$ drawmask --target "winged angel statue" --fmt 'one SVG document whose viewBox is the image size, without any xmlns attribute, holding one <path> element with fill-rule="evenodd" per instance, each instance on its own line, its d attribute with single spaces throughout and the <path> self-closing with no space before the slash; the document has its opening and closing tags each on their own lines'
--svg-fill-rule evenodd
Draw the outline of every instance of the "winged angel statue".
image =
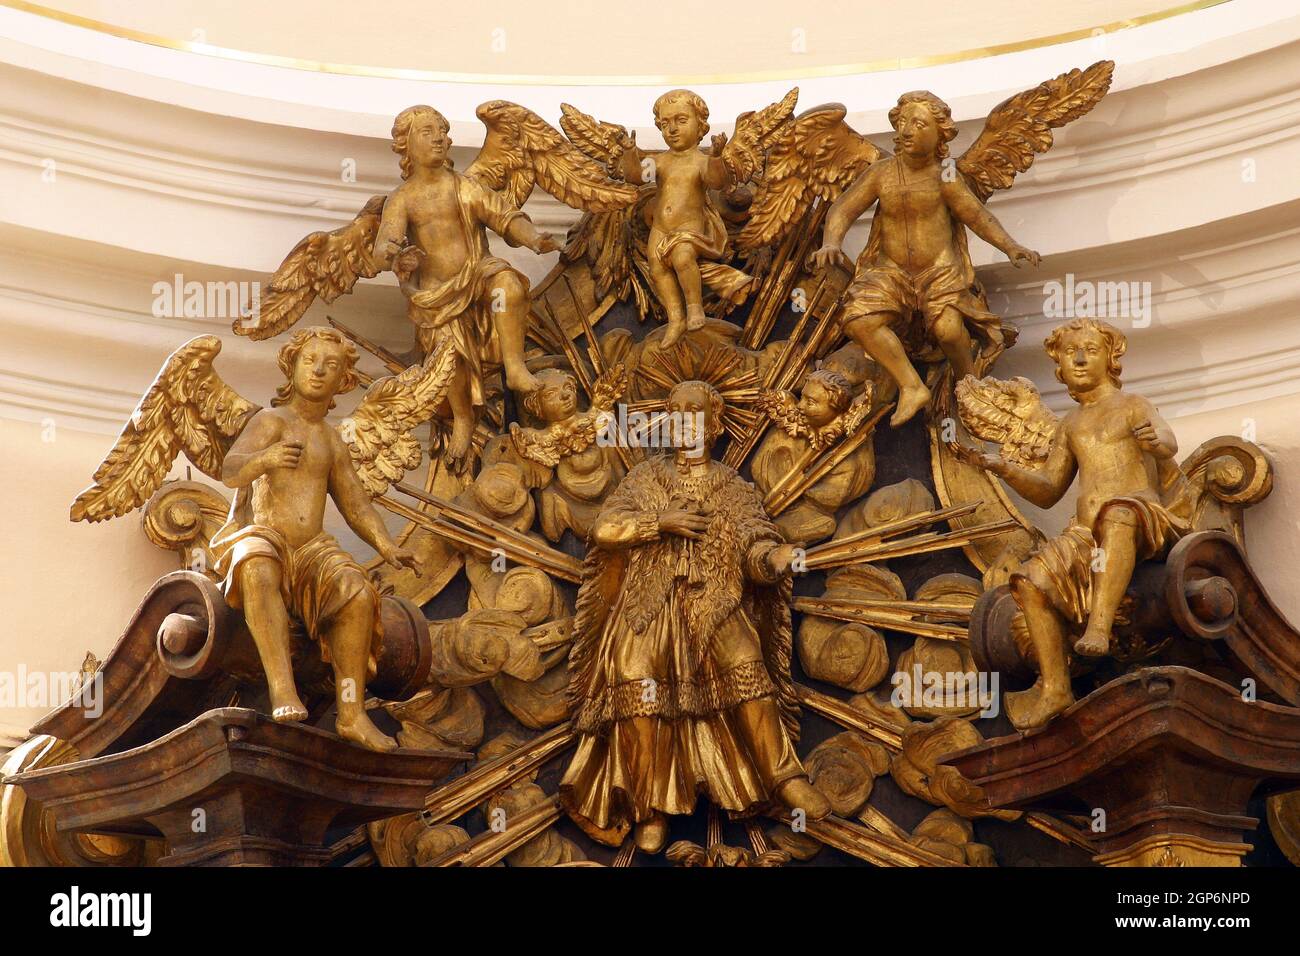
<svg viewBox="0 0 1300 956">
<path fill-rule="evenodd" d="M 357 351 L 338 330 L 315 326 L 298 331 L 280 350 L 278 363 L 286 379 L 266 409 L 244 399 L 220 378 L 213 363 L 222 346 L 216 335 L 199 336 L 179 348 L 167 360 L 86 489 L 73 501 L 71 519 L 95 522 L 121 516 L 142 506 L 161 485 L 180 451 L 203 473 L 237 490 L 228 520 L 209 545 L 229 605 L 242 610 L 266 674 L 274 720 L 299 721 L 309 716 L 296 691 L 290 656 L 290 614 L 298 617 L 335 671 L 338 734 L 374 750 L 392 750 L 397 743 L 376 728 L 364 711 L 364 685 L 373 672 L 381 638 L 379 593 L 363 569 L 322 526 L 328 496 L 350 527 L 390 565 L 415 569 L 415 556 L 395 544 L 371 501 L 421 460 L 421 447 L 411 432 L 428 419 L 451 385 L 456 365 L 453 343 L 444 340 L 420 364 L 374 382 L 350 417 L 337 429 L 324 420 L 338 396 L 357 387 Z"/>
</svg>

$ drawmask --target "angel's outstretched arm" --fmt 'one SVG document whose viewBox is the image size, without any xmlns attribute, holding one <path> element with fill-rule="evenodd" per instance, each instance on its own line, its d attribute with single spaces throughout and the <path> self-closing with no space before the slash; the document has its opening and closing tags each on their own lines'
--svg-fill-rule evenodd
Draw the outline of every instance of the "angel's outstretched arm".
<svg viewBox="0 0 1300 956">
<path fill-rule="evenodd" d="M 1073 482 L 1077 468 L 1077 462 L 1069 448 L 1063 432 L 1054 442 L 1047 458 L 1040 467 L 1029 469 L 992 455 L 983 456 L 981 463 L 986 469 L 1002 478 L 1011 488 L 1038 507 L 1049 508 L 1058 503 Z"/>
<path fill-rule="evenodd" d="M 1005 229 L 999 221 L 969 188 L 963 177 L 957 176 L 952 181 L 943 183 L 942 191 L 945 201 L 953 214 L 977 235 L 1014 260 L 1017 253 L 1028 252 Z M 1034 262 L 1037 254 L 1028 257 Z"/>
<path fill-rule="evenodd" d="M 840 248 L 849 229 L 879 198 L 878 176 L 876 166 L 872 165 L 857 180 L 834 201 L 826 215 L 823 245 L 834 248 Z"/>
<path fill-rule="evenodd" d="M 706 161 L 703 179 L 707 188 L 718 190 L 728 189 L 734 185 L 735 177 L 723 158 L 723 151 L 728 141 L 725 132 L 713 136 L 711 150 Z"/>
<path fill-rule="evenodd" d="M 236 440 L 223 460 L 220 479 L 229 488 L 243 488 L 272 469 L 279 467 L 296 467 L 302 450 L 302 442 L 279 442 L 282 425 L 277 416 L 264 411 L 255 415 Z"/>
<path fill-rule="evenodd" d="M 383 269 L 391 268 L 393 259 L 405 244 L 407 236 L 407 214 L 402 195 L 398 192 L 389 197 L 384 206 L 382 217 L 372 253 L 372 259 Z"/>
<path fill-rule="evenodd" d="M 349 450 L 339 435 L 331 427 L 330 432 L 332 460 L 329 482 L 329 490 L 339 511 L 351 529 L 364 541 L 373 547 L 378 554 L 386 559 L 395 552 L 397 548 L 354 467 Z"/>
</svg>

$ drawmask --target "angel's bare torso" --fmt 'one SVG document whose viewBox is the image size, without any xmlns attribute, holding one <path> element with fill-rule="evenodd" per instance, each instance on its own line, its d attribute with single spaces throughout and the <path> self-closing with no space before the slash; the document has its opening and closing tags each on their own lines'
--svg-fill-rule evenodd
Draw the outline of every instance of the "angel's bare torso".
<svg viewBox="0 0 1300 956">
<path fill-rule="evenodd" d="M 1079 494 L 1076 509 L 1078 523 L 1091 528 L 1099 510 L 1106 501 L 1118 497 L 1133 497 L 1159 502 L 1160 496 L 1155 457 L 1143 449 L 1133 432 L 1134 426 L 1154 412 L 1143 398 L 1117 391 L 1097 402 L 1079 407 L 1067 414 L 1062 423 L 1062 436 L 1078 467 Z"/>
<path fill-rule="evenodd" d="M 697 149 L 664 152 L 655 155 L 657 191 L 651 208 L 652 230 L 665 234 L 682 231 L 699 233 L 705 229 L 707 194 L 706 174 L 711 157 Z"/>
<path fill-rule="evenodd" d="M 335 428 L 323 420 L 309 422 L 289 406 L 260 410 L 249 424 L 234 447 L 231 453 L 254 453 L 263 451 L 281 442 L 302 443 L 297 467 L 271 467 L 251 485 L 251 503 L 254 523 L 272 528 L 283 535 L 290 546 L 296 548 L 308 542 L 322 531 L 325 505 L 335 470 L 347 450 Z"/>
<path fill-rule="evenodd" d="M 470 255 L 468 240 L 464 233 L 457 175 L 452 171 L 444 168 L 414 176 L 398 188 L 389 198 L 385 206 L 377 245 L 382 248 L 383 242 L 392 241 L 400 244 L 407 240 L 424 254 L 417 275 L 417 283 L 422 288 L 450 279 L 460 272 Z M 475 228 L 483 229 L 483 225 L 475 224 Z"/>
<path fill-rule="evenodd" d="M 873 165 L 867 175 L 874 178 L 879 195 L 875 215 L 880 221 L 880 256 L 874 264 L 894 266 L 914 275 L 933 266 L 957 265 L 961 257 L 954 243 L 954 220 L 949 203 L 952 184 L 944 181 L 940 164 L 935 162 L 920 168 L 909 168 L 899 157 L 891 157 Z"/>
</svg>

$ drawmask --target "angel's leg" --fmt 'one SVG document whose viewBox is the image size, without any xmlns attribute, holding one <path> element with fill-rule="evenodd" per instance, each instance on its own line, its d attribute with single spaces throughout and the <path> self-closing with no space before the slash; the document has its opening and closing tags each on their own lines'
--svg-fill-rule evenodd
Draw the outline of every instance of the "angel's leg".
<svg viewBox="0 0 1300 956">
<path fill-rule="evenodd" d="M 1136 563 L 1138 528 L 1138 517 L 1134 509 L 1122 504 L 1110 504 L 1103 507 L 1096 521 L 1096 535 L 1101 563 L 1100 569 L 1093 574 L 1091 602 L 1085 634 L 1074 644 L 1076 652 L 1085 656 L 1101 656 L 1109 652 L 1111 633 L 1116 612 L 1128 586 Z"/>
<path fill-rule="evenodd" d="M 1045 592 L 1027 574 L 1012 575 L 1010 585 L 1014 598 L 1024 617 L 1039 675 L 1034 685 L 1025 691 L 1005 693 L 1005 704 L 1008 717 L 1017 729 L 1025 730 L 1040 726 L 1071 705 L 1075 700 L 1070 682 L 1064 623 L 1051 604 Z"/>
<path fill-rule="evenodd" d="M 452 429 L 444 456 L 448 470 L 459 473 L 468 464 L 473 432 L 476 422 L 468 373 L 458 356 L 456 369 L 448 388 L 446 399 L 452 415 Z"/>
<path fill-rule="evenodd" d="M 291 662 L 288 614 L 280 588 L 282 571 L 276 560 L 266 556 L 253 556 L 241 563 L 237 571 L 245 621 L 255 643 L 267 680 L 273 719 L 284 722 L 303 720 L 309 715 L 296 692 Z"/>
<path fill-rule="evenodd" d="M 689 244 L 683 243 L 676 246 L 671 253 L 671 264 L 684 298 L 686 309 L 686 327 L 689 332 L 703 327 L 706 321 L 702 299 L 703 294 L 702 279 L 695 251 Z"/>
<path fill-rule="evenodd" d="M 899 427 L 930 402 L 931 394 L 913 366 L 898 337 L 888 325 L 894 317 L 893 313 L 874 312 L 845 323 L 845 331 L 871 358 L 884 367 L 899 386 L 897 409 L 891 419 L 891 427 Z"/>
<path fill-rule="evenodd" d="M 685 330 L 685 314 L 682 294 L 676 274 L 669 264 L 663 261 L 652 252 L 649 258 L 650 278 L 656 294 L 666 313 L 667 318 L 665 334 L 659 346 L 664 349 L 670 348 L 681 336 Z M 662 234 L 652 230 L 648 246 L 651 250 L 655 249 Z"/>
<path fill-rule="evenodd" d="M 943 310 L 934 323 L 932 330 L 934 336 L 952 368 L 954 375 L 953 382 L 959 382 L 967 375 L 973 373 L 972 342 L 961 313 L 955 307 L 949 306 Z"/>
<path fill-rule="evenodd" d="M 525 394 L 535 390 L 539 383 L 525 365 L 524 354 L 530 304 L 525 282 L 514 271 L 503 271 L 492 278 L 489 285 L 489 307 L 500 342 L 501 352 L 507 385 L 514 391 Z"/>
<path fill-rule="evenodd" d="M 376 613 L 375 604 L 378 599 L 372 588 L 367 586 L 361 588 L 334 617 L 324 638 L 328 643 L 335 675 L 337 712 L 336 729 L 339 735 L 371 750 L 390 751 L 397 748 L 397 741 L 378 730 L 366 713 L 364 703 L 368 660 Z"/>
</svg>

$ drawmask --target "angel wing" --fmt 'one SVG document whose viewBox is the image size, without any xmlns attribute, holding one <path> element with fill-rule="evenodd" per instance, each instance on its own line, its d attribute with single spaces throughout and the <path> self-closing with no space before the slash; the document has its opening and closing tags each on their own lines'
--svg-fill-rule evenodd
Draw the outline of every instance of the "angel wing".
<svg viewBox="0 0 1300 956">
<path fill-rule="evenodd" d="M 629 384 L 629 378 L 624 364 L 618 362 L 597 379 L 593 385 L 590 408 L 600 410 L 610 410 L 618 400 L 626 391 Z"/>
<path fill-rule="evenodd" d="M 553 196 L 572 207 L 589 211 L 607 211 L 631 205 L 637 198 L 636 187 L 612 181 L 600 166 L 562 136 L 559 131 L 528 109 L 501 99 L 481 104 L 476 114 L 488 129 L 483 148 L 466 173 L 494 190 L 502 192 L 516 206 L 522 206 L 535 182 Z"/>
<path fill-rule="evenodd" d="M 231 325 L 236 333 L 257 340 L 270 338 L 286 330 L 298 321 L 317 297 L 330 304 L 341 295 L 351 292 L 359 277 L 374 278 L 380 271 L 370 255 L 379 227 L 386 196 L 380 195 L 371 198 L 351 223 L 331 232 L 313 232 L 296 245 L 273 275 L 251 325 L 241 318 Z"/>
<path fill-rule="evenodd" d="M 990 378 L 979 379 L 967 374 L 956 386 L 958 414 L 967 430 L 977 437 L 1000 444 L 1003 460 L 1029 466 L 1047 459 L 1061 422 L 1042 402 L 1038 391 L 1032 382 L 1022 376 L 1006 381 Z"/>
<path fill-rule="evenodd" d="M 454 373 L 456 360 L 453 343 L 447 338 L 421 364 L 411 366 L 396 375 L 374 381 L 350 417 L 343 422 L 341 429 L 354 465 L 363 484 L 373 497 L 383 494 L 391 482 L 400 480 L 406 471 L 417 466 L 421 459 L 421 446 L 411 432 L 432 415 L 448 390 Z"/>
<path fill-rule="evenodd" d="M 567 137 L 582 153 L 614 172 L 628 134 L 626 128 L 617 124 L 598 120 L 566 103 L 562 103 L 560 126 Z"/>
<path fill-rule="evenodd" d="M 754 402 L 754 409 L 760 413 L 765 415 L 775 424 L 792 437 L 805 436 L 810 434 L 809 427 L 806 416 L 799 407 L 798 400 L 792 392 L 776 389 L 762 389 Z"/>
<path fill-rule="evenodd" d="M 1109 89 L 1115 64 L 1111 61 L 1100 61 L 1084 70 L 1073 70 L 1005 100 L 990 114 L 980 135 L 958 160 L 956 165 L 981 200 L 986 201 L 995 190 L 1010 188 L 1016 174 L 1029 169 L 1036 154 L 1047 151 L 1053 143 L 1052 129 L 1062 127 L 1092 110 Z"/>
<path fill-rule="evenodd" d="M 839 104 L 829 104 L 806 111 L 792 122 L 784 124 L 773 135 L 765 169 L 749 213 L 749 219 L 737 239 L 737 246 L 742 249 L 755 249 L 779 242 L 801 218 L 817 197 L 828 203 L 837 198 L 866 168 L 885 154 L 844 122 L 846 108 Z"/>
<path fill-rule="evenodd" d="M 746 113 L 737 118 L 734 134 L 723 149 L 722 159 L 738 183 L 747 183 L 762 166 L 764 153 L 772 136 L 791 116 L 797 101 L 799 91 L 797 87 L 789 91 L 783 99 L 760 110 Z"/>
<path fill-rule="evenodd" d="M 219 337 L 206 334 L 191 340 L 171 354 L 127 422 L 114 446 L 93 475 L 93 484 L 80 493 L 71 506 L 70 520 L 95 522 L 120 516 L 143 505 L 161 485 L 180 451 L 209 478 L 219 479 L 222 462 L 230 446 L 259 407 L 241 397 L 218 376 L 212 363 L 222 346 Z"/>
<path fill-rule="evenodd" d="M 874 398 L 874 388 L 872 383 L 868 381 L 863 391 L 852 400 L 849 406 L 840 417 L 843 429 L 843 434 L 850 435 L 854 434 L 871 414 Z"/>
</svg>

